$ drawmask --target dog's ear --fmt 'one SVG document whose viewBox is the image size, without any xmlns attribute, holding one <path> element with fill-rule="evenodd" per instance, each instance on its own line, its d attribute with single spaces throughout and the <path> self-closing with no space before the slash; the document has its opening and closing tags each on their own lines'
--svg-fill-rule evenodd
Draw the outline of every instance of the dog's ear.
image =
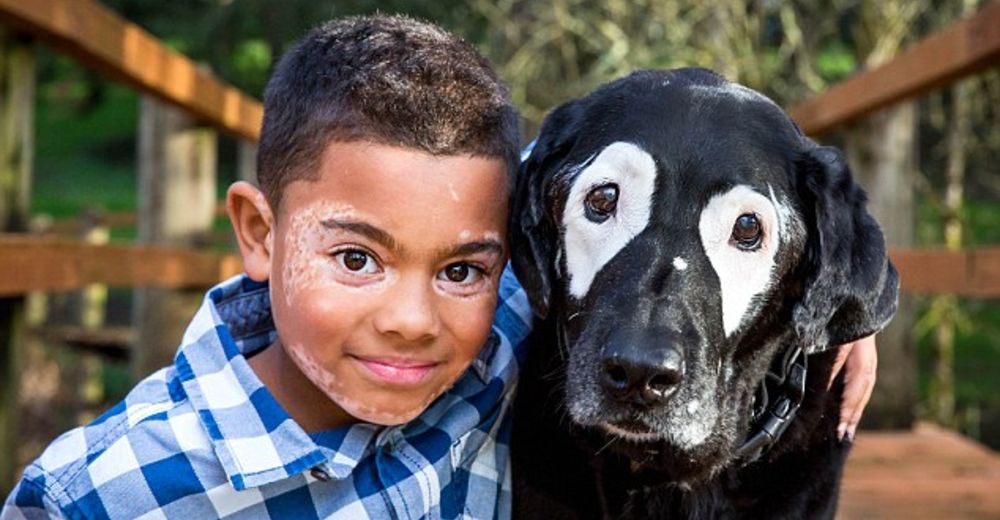
<svg viewBox="0 0 1000 520">
<path fill-rule="evenodd" d="M 545 318 L 549 312 L 556 269 L 559 228 L 551 205 L 555 202 L 552 181 L 565 167 L 565 160 L 576 139 L 579 121 L 583 111 L 581 102 L 577 100 L 562 104 L 546 117 L 529 156 L 521 163 L 517 176 L 509 227 L 514 272 L 526 291 L 534 313 L 541 318 Z"/>
<path fill-rule="evenodd" d="M 880 227 L 865 207 L 867 198 L 860 186 L 854 182 L 844 159 L 837 149 L 813 145 L 797 165 L 796 188 L 801 199 L 808 236 L 803 262 L 806 282 L 802 300 L 794 310 L 793 317 L 797 333 L 807 346 L 807 353 L 813 353 L 861 338 L 881 330 L 896 312 L 898 293 L 898 274 L 887 258 L 884 239 Z"/>
</svg>

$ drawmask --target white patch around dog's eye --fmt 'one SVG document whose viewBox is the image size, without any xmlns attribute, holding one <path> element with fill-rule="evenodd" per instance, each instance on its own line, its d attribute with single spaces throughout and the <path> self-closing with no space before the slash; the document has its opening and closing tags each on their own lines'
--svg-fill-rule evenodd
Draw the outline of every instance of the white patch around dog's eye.
<svg viewBox="0 0 1000 520">
<path fill-rule="evenodd" d="M 672 264 L 675 269 L 679 271 L 683 271 L 688 268 L 688 264 L 683 258 L 679 257 L 674 257 Z"/>
<path fill-rule="evenodd" d="M 710 199 L 702 211 L 699 221 L 699 232 L 703 248 L 719 280 L 722 304 L 723 328 L 727 337 L 737 330 L 742 322 L 754 314 L 750 307 L 755 297 L 768 289 L 772 282 L 775 264 L 774 258 L 778 247 L 781 229 L 776 208 L 768 198 L 748 186 L 740 185 Z M 760 228 L 759 242 L 755 243 L 746 239 L 753 234 L 747 232 L 747 221 L 756 221 Z M 740 222 L 741 215 L 753 217 Z M 734 230 L 739 220 L 741 226 Z"/>
<path fill-rule="evenodd" d="M 656 172 L 656 166 L 653 157 L 635 144 L 624 142 L 616 142 L 605 147 L 577 176 L 570 190 L 562 219 L 565 235 L 566 262 L 570 294 L 578 300 L 584 297 L 598 271 L 648 225 Z M 600 210 L 610 207 L 607 203 L 608 195 L 587 198 L 593 191 L 609 185 L 616 186 L 614 211 L 609 214 L 603 211 L 596 220 L 593 209 L 595 198 Z"/>
</svg>

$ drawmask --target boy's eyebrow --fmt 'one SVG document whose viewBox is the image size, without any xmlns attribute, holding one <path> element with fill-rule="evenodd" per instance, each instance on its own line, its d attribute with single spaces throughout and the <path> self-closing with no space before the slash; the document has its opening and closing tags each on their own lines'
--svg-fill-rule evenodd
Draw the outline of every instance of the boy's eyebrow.
<svg viewBox="0 0 1000 520">
<path fill-rule="evenodd" d="M 333 218 L 322 220 L 320 224 L 329 229 L 337 229 L 346 231 L 366 237 L 378 243 L 384 247 L 394 252 L 399 252 L 400 249 L 394 238 L 387 232 L 373 225 L 363 222 Z"/>
<path fill-rule="evenodd" d="M 492 253 L 499 256 L 503 255 L 504 249 L 502 242 L 492 239 L 484 239 L 486 240 L 464 243 L 451 248 L 445 248 L 437 251 L 436 257 L 443 258 L 469 255 L 483 252 Z"/>
<path fill-rule="evenodd" d="M 387 232 L 371 224 L 359 221 L 339 219 L 334 217 L 320 221 L 325 228 L 346 231 L 366 237 L 376 242 L 397 254 L 403 252 L 394 238 Z M 441 258 L 469 255 L 484 252 L 492 253 L 499 256 L 504 254 L 504 246 L 500 241 L 493 239 L 465 243 L 452 247 L 446 247 L 436 252 L 436 257 Z"/>
</svg>

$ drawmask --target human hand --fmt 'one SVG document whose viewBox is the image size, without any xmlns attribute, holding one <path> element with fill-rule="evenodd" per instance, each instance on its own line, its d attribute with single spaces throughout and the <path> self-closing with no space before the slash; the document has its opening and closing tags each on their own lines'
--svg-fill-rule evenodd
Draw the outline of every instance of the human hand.
<svg viewBox="0 0 1000 520">
<path fill-rule="evenodd" d="M 847 439 L 853 441 L 857 427 L 865 407 L 870 399 L 876 378 L 877 358 L 875 336 L 871 335 L 851 343 L 840 345 L 828 383 L 828 389 L 840 371 L 846 369 L 844 377 L 844 387 L 837 432 L 839 440 Z"/>
</svg>

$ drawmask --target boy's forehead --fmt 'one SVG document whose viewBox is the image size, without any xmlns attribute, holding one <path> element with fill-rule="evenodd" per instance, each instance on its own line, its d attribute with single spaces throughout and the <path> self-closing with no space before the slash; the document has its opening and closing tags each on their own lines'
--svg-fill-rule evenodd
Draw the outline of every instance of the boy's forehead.
<svg viewBox="0 0 1000 520">
<path fill-rule="evenodd" d="M 446 217 L 477 220 L 501 209 L 505 219 L 511 181 L 505 159 L 465 155 L 435 155 L 416 149 L 365 142 L 333 142 L 327 148 L 314 175 L 288 183 L 282 205 L 282 212 L 295 213 L 311 208 L 309 213 L 355 213 L 399 215 L 416 210 L 429 217 L 442 214 Z"/>
</svg>

